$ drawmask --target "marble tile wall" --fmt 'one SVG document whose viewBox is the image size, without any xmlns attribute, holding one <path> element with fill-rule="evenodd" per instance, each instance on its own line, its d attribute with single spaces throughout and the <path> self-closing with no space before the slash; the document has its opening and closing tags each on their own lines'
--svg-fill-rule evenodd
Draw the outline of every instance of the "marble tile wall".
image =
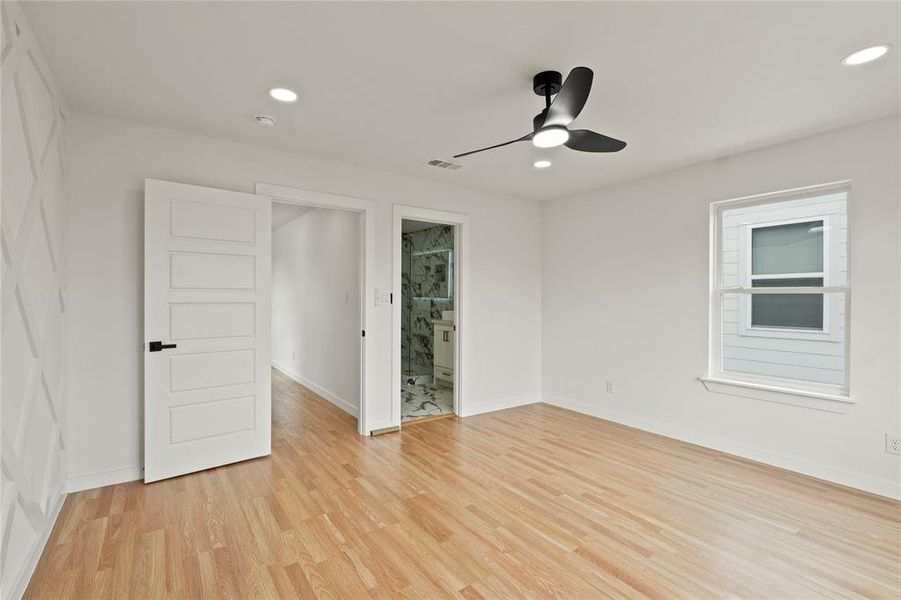
<svg viewBox="0 0 901 600">
<path fill-rule="evenodd" d="M 403 369 L 406 373 L 427 374 L 432 372 L 433 364 L 432 340 L 433 336 L 432 320 L 441 318 L 442 311 L 454 310 L 453 299 L 453 258 L 454 230 L 452 226 L 437 225 L 432 227 L 403 235 L 402 248 L 402 357 Z"/>
</svg>

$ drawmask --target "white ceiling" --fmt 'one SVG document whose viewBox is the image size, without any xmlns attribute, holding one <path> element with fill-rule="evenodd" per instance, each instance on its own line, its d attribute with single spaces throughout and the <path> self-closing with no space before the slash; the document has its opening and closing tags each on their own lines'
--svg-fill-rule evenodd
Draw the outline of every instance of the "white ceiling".
<svg viewBox="0 0 901 600">
<path fill-rule="evenodd" d="M 25 9 L 72 109 L 268 146 L 334 160 L 538 199 L 556 197 L 841 126 L 898 113 L 899 3 L 829 2 L 682 3 L 604 2 L 455 3 L 233 2 L 80 2 L 26 2 Z M 422 162 L 512 139 L 527 133 L 543 101 L 531 92 L 531 75 L 543 69 L 567 70 L 581 64 L 595 69 L 595 84 L 588 104 L 573 127 L 594 129 L 630 143 L 620 154 L 588 154 L 558 148 L 542 152 L 526 142 L 462 159 L 463 169 L 452 171 L 423 166 Z M 854 69 L 839 66 L 847 52 L 878 42 L 894 43 L 896 49 L 882 61 Z M 292 86 L 301 96 L 295 105 L 276 105 L 264 92 L 272 85 Z M 258 113 L 274 114 L 279 125 L 265 130 L 252 123 Z M 539 156 L 553 160 L 552 168 L 538 171 L 531 164 Z"/>
<path fill-rule="evenodd" d="M 313 209 L 313 207 L 300 205 L 296 205 L 277 202 L 272 202 L 272 216 L 271 229 L 274 230 L 284 225 L 295 218 Z"/>
</svg>

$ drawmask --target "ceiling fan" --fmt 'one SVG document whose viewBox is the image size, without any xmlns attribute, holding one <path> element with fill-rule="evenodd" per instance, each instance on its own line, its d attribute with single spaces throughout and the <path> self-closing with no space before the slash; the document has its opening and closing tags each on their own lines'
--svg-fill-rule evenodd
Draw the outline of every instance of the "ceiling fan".
<svg viewBox="0 0 901 600">
<path fill-rule="evenodd" d="M 587 130 L 570 130 L 566 127 L 579 115 L 587 100 L 593 80 L 593 71 L 586 67 L 575 67 L 569 74 L 563 83 L 561 73 L 556 71 L 543 71 L 533 76 L 533 90 L 536 94 L 545 98 L 545 108 L 533 118 L 533 131 L 525 136 L 506 142 L 456 155 L 454 159 L 524 141 L 530 141 L 538 148 L 548 148 L 563 145 L 571 149 L 586 152 L 618 152 L 626 146 L 626 142 Z"/>
</svg>

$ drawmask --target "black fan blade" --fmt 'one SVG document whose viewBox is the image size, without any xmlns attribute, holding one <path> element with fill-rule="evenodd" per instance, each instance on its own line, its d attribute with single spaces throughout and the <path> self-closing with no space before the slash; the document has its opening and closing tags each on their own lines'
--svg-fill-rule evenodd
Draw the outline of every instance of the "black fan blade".
<svg viewBox="0 0 901 600">
<path fill-rule="evenodd" d="M 453 156 L 453 158 L 459 158 L 484 151 L 501 147 L 512 144 L 517 142 L 530 140 L 534 133 L 530 133 L 517 139 L 476 150 L 467 152 Z"/>
<path fill-rule="evenodd" d="M 568 139 L 564 144 L 570 149 L 587 152 L 617 152 L 624 149 L 627 143 L 589 130 L 570 130 Z"/>
<path fill-rule="evenodd" d="M 556 125 L 567 126 L 579 115 L 587 100 L 591 89 L 593 78 L 593 71 L 586 67 L 576 67 L 570 72 L 548 110 L 547 116 L 543 126 Z"/>
</svg>

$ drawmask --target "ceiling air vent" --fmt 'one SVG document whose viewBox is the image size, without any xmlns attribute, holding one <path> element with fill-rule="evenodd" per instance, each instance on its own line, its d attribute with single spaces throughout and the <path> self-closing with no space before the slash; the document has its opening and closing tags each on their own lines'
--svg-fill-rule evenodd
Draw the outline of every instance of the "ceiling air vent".
<svg viewBox="0 0 901 600">
<path fill-rule="evenodd" d="M 425 163 L 427 166 L 436 167 L 444 169 L 455 170 L 462 168 L 462 165 L 439 159 L 432 159 Z"/>
</svg>

